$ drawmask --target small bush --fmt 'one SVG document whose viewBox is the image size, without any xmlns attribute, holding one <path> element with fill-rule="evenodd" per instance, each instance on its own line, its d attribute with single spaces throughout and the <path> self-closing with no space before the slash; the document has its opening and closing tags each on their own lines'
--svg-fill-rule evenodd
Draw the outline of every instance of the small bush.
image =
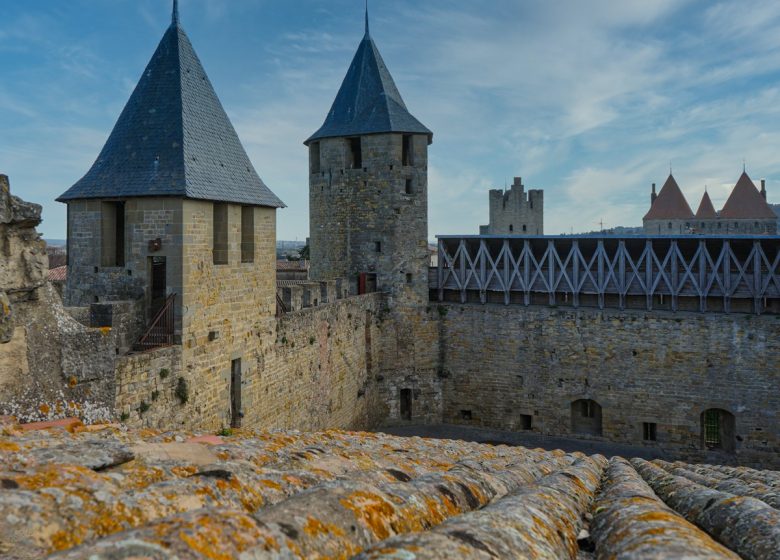
<svg viewBox="0 0 780 560">
<path fill-rule="evenodd" d="M 315 337 L 311 336 L 309 339 L 309 341 L 310 345 L 314 345 L 315 341 Z"/>
<path fill-rule="evenodd" d="M 221 430 L 217 432 L 217 435 L 220 436 L 225 437 L 229 437 L 233 435 L 233 433 L 232 429 L 228 428 L 222 428 Z"/>
<path fill-rule="evenodd" d="M 149 404 L 142 400 L 138 409 L 140 414 L 143 414 L 148 411 L 151 407 Z"/>
<path fill-rule="evenodd" d="M 282 344 L 285 345 L 286 345 L 288 341 L 286 337 L 287 336 L 283 336 L 281 340 Z"/>
<path fill-rule="evenodd" d="M 437 309 L 439 314 L 441 317 L 445 317 L 447 315 L 448 311 L 449 310 L 445 307 L 441 305 L 439 305 Z"/>
<path fill-rule="evenodd" d="M 159 397 L 160 393 L 158 390 L 156 390 L 152 392 L 151 396 L 151 400 L 153 401 L 157 401 Z"/>
<path fill-rule="evenodd" d="M 164 368 L 160 370 L 159 375 L 161 379 L 165 379 L 170 375 L 170 371 L 166 368 Z"/>
<path fill-rule="evenodd" d="M 122 422 L 126 422 L 130 417 L 129 413 L 125 412 L 122 412 L 120 416 L 120 421 Z"/>
<path fill-rule="evenodd" d="M 187 381 L 182 377 L 180 377 L 177 382 L 177 385 L 175 391 L 175 395 L 178 399 L 182 405 L 187 403 L 189 399 L 189 390 Z"/>
</svg>

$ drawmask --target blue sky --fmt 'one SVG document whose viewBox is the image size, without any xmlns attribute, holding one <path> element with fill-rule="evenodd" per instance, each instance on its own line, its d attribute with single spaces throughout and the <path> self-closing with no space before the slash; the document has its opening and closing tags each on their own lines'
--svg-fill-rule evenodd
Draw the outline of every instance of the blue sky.
<svg viewBox="0 0 780 560">
<path fill-rule="evenodd" d="M 487 219 L 487 191 L 521 175 L 527 187 L 545 189 L 545 233 L 594 230 L 603 219 L 605 226 L 638 225 L 649 204 L 650 182 L 664 183 L 671 160 L 675 175 L 695 211 L 706 183 L 717 209 L 722 206 L 745 161 L 753 179 L 766 178 L 770 203 L 780 200 L 780 2 L 756 0 L 713 1 L 675 0 L 489 0 L 371 0 L 372 33 L 412 113 L 435 132 L 429 168 L 429 234 L 475 233 Z M 0 0 L 0 173 L 9 174 L 13 193 L 44 205 L 44 224 L 39 228 L 47 237 L 64 238 L 65 208 L 53 200 L 82 176 L 94 161 L 170 20 L 170 0 Z M 181 0 L 182 23 L 260 175 L 290 207 L 278 213 L 279 239 L 304 238 L 308 231 L 307 154 L 302 142 L 321 125 L 362 36 L 362 0 Z"/>
</svg>

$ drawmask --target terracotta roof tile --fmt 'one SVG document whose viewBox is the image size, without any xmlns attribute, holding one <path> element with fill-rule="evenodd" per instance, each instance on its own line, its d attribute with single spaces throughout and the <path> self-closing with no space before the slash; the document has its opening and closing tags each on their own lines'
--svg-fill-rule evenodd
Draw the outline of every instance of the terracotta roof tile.
<svg viewBox="0 0 780 560">
<path fill-rule="evenodd" d="M 651 207 L 648 213 L 644 216 L 644 220 L 686 219 L 692 219 L 694 215 L 678 185 L 672 175 L 670 174 Z"/>
<path fill-rule="evenodd" d="M 776 215 L 769 206 L 747 174 L 743 172 L 722 210 L 720 214 L 720 218 L 733 219 L 776 219 Z"/>
<path fill-rule="evenodd" d="M 67 266 L 58 267 L 48 270 L 48 281 L 67 281 Z"/>
<path fill-rule="evenodd" d="M 717 214 L 710 198 L 707 192 L 705 191 L 695 216 L 698 219 L 712 219 L 717 218 Z"/>
</svg>

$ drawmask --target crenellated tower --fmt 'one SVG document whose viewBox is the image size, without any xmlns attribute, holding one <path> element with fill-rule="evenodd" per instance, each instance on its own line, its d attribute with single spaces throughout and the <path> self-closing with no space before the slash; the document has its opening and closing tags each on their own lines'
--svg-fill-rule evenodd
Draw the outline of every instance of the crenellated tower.
<svg viewBox="0 0 780 560">
<path fill-rule="evenodd" d="M 367 12 L 365 33 L 334 102 L 322 127 L 305 142 L 309 149 L 310 169 L 310 229 L 311 275 L 313 279 L 348 278 L 353 293 L 376 290 L 388 292 L 394 302 L 404 305 L 424 305 L 428 294 L 427 201 L 428 148 L 434 134 L 409 112 L 369 32 Z"/>
</svg>

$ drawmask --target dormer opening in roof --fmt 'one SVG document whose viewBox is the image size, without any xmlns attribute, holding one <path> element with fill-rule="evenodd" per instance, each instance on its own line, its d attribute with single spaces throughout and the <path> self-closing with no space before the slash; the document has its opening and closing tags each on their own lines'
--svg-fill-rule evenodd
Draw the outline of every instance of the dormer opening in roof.
<svg viewBox="0 0 780 560">
<path fill-rule="evenodd" d="M 310 177 L 310 230 L 311 278 L 324 280 L 341 277 L 349 278 L 353 294 L 368 290 L 386 291 L 401 305 L 422 305 L 427 298 L 427 171 L 428 146 L 432 143 L 433 133 L 410 113 L 370 33 L 368 6 L 366 2 L 364 34 L 324 123 L 304 144 L 309 147 Z M 398 196 L 404 196 L 409 203 L 399 205 Z"/>
</svg>

